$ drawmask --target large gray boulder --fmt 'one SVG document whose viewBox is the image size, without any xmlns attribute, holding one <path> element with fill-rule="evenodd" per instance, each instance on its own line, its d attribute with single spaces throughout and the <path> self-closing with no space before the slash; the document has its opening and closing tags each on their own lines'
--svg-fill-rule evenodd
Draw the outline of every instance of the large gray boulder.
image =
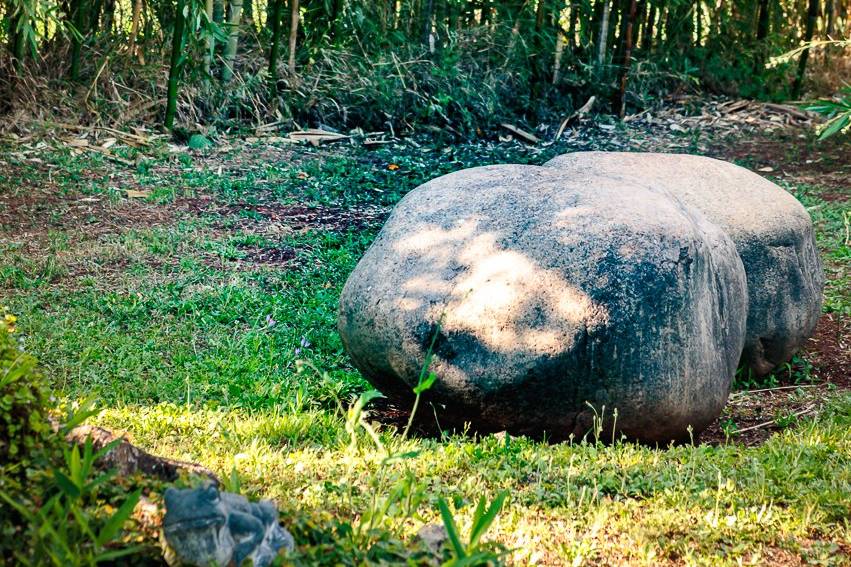
<svg viewBox="0 0 851 567">
<path fill-rule="evenodd" d="M 742 367 L 763 376 L 790 359 L 811 335 L 820 316 L 824 278 L 809 214 L 793 196 L 773 183 L 742 167 L 707 157 L 677 154 L 580 152 L 558 156 L 544 165 L 562 170 L 572 179 L 594 183 L 602 176 L 622 180 L 624 192 L 631 192 L 634 184 L 669 194 L 703 213 L 706 218 L 721 227 L 733 240 L 743 261 L 748 280 L 749 302 L 746 339 L 741 361 Z"/>
<path fill-rule="evenodd" d="M 346 283 L 340 299 L 338 330 L 355 364 L 375 386 L 390 397 L 409 399 L 433 339 L 434 357 L 430 368 L 439 377 L 427 395 L 434 403 L 442 426 L 471 422 L 476 429 L 545 434 L 554 439 L 585 434 L 604 405 L 609 427 L 617 409 L 616 429 L 633 439 L 663 443 L 699 432 L 718 416 L 724 405 L 744 340 L 747 294 L 744 270 L 730 237 L 700 214 L 663 194 L 623 180 L 574 178 L 550 167 L 503 165 L 470 169 L 440 177 L 413 190 L 399 204 Z"/>
</svg>

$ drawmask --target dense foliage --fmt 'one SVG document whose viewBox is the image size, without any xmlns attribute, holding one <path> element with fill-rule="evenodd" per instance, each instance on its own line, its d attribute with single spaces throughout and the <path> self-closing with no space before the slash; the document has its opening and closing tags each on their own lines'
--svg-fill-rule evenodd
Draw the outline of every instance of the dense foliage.
<svg viewBox="0 0 851 567">
<path fill-rule="evenodd" d="M 20 350 L 14 339 L 16 316 L 4 312 L 4 319 L 0 321 L 0 490 L 7 490 L 19 487 L 28 477 L 34 462 L 39 461 L 46 445 L 50 427 L 47 417 L 48 398 L 45 377 L 36 369 L 34 357 Z"/>
<path fill-rule="evenodd" d="M 19 117 L 54 117 L 124 124 L 154 120 L 172 124 L 257 124 L 277 121 L 290 126 L 324 126 L 401 131 L 420 125 L 466 135 L 476 134 L 508 118 L 534 123 L 550 117 L 563 117 L 595 95 L 601 109 L 620 114 L 642 108 L 668 93 L 698 88 L 730 94 L 777 99 L 801 96 L 808 60 L 818 59 L 817 71 L 836 75 L 848 61 L 842 46 L 820 45 L 778 63 L 771 59 L 813 39 L 846 36 L 851 22 L 851 4 L 846 0 L 727 0 L 716 3 L 703 0 L 403 0 L 205 0 L 5 0 L 0 5 L 0 41 L 5 42 L 0 77 L 0 111 Z"/>
<path fill-rule="evenodd" d="M 114 483 L 114 473 L 95 470 L 95 461 L 111 446 L 95 452 L 90 439 L 82 446 L 63 447 L 62 435 L 69 429 L 94 413 L 84 407 L 69 415 L 63 426 L 55 430 L 47 415 L 53 404 L 49 398 L 47 380 L 37 367 L 35 358 L 21 349 L 14 339 L 16 316 L 6 313 L 0 323 L 0 563 L 35 565 L 90 565 L 140 552 L 144 549 L 121 540 L 122 530 L 140 497 L 139 490 L 128 497 L 123 494 L 131 486 L 128 481 Z"/>
</svg>

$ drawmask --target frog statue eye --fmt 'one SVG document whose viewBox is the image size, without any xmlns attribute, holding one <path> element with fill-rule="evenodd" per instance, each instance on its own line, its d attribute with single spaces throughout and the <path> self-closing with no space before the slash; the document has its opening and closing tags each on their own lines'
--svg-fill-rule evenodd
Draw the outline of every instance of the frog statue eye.
<svg viewBox="0 0 851 567">
<path fill-rule="evenodd" d="M 214 484 L 210 483 L 204 487 L 204 494 L 207 500 L 211 503 L 217 503 L 220 499 L 219 491 Z"/>
</svg>

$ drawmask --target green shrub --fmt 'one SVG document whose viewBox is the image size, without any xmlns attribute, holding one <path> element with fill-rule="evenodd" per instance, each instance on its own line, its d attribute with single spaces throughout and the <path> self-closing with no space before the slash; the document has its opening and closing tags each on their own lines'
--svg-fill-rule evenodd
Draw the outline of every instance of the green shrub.
<svg viewBox="0 0 851 567">
<path fill-rule="evenodd" d="M 15 326 L 16 318 L 3 308 L 3 316 L 0 320 L 0 492 L 17 495 L 24 493 L 31 481 L 43 473 L 47 466 L 52 431 L 47 415 L 48 392 L 44 376 L 37 370 L 35 358 L 21 350 L 15 339 Z M 0 564 L 4 558 L 4 554 L 12 546 L 19 531 L 20 516 L 0 499 Z"/>
<path fill-rule="evenodd" d="M 37 370 L 35 358 L 21 350 L 15 340 L 14 316 L 4 312 L 4 318 L 0 322 L 0 490 L 8 490 L 10 484 L 22 481 L 33 466 L 41 459 L 52 428 L 47 418 L 47 405 L 49 396 L 44 376 Z"/>
<path fill-rule="evenodd" d="M 4 312 L 0 325 L 0 564 L 53 565 L 90 565 L 136 554 L 145 548 L 120 541 L 123 524 L 129 517 L 140 497 L 139 489 L 127 496 L 127 487 L 110 473 L 97 471 L 94 464 L 112 445 L 95 452 L 90 438 L 83 447 L 67 447 L 63 438 L 65 432 L 94 413 L 86 403 L 77 411 L 68 416 L 63 427 L 55 431 L 48 418 L 50 397 L 46 379 L 37 368 L 37 360 L 22 350 L 15 340 L 14 316 Z"/>
<path fill-rule="evenodd" d="M 140 545 L 130 545 L 120 540 L 123 525 L 130 517 L 141 496 L 141 490 L 136 490 L 128 496 L 119 495 L 123 500 L 114 507 L 105 493 L 110 492 L 109 485 L 115 474 L 95 470 L 95 461 L 112 448 L 111 444 L 95 453 L 91 439 L 87 439 L 82 451 L 77 445 L 63 450 L 63 465 L 52 470 L 48 483 L 37 492 L 47 500 L 36 508 L 20 498 L 0 491 L 0 500 L 17 512 L 23 521 L 24 527 L 19 548 L 14 550 L 14 558 L 24 565 L 87 566 L 133 555 L 147 549 Z"/>
</svg>

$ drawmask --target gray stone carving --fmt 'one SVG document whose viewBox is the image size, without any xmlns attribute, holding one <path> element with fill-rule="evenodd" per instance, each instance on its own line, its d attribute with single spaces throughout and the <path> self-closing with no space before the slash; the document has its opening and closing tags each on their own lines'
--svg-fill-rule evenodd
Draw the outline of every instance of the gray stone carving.
<svg viewBox="0 0 851 567">
<path fill-rule="evenodd" d="M 204 567 L 232 565 L 240 566 L 246 559 L 250 559 L 255 567 L 267 567 L 282 549 L 293 550 L 294 541 L 291 535 L 279 525 L 277 508 L 270 501 L 250 502 L 241 495 L 219 491 L 215 486 L 208 486 L 192 489 L 179 489 L 169 488 L 165 493 L 166 513 L 163 522 L 163 529 L 166 540 L 174 554 L 177 564 Z"/>
</svg>

